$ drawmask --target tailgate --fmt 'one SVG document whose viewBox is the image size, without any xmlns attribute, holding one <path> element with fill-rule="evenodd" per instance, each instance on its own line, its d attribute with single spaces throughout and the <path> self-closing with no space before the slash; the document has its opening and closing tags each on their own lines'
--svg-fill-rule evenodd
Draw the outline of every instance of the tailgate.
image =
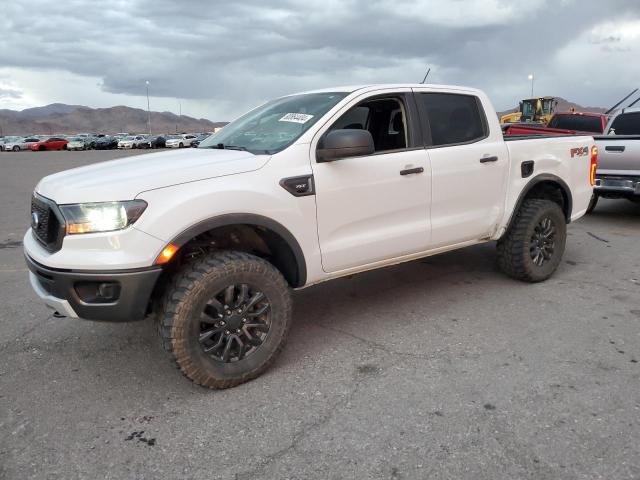
<svg viewBox="0 0 640 480">
<path fill-rule="evenodd" d="M 640 136 L 612 136 L 598 136 L 594 137 L 598 148 L 598 161 L 597 174 L 614 175 L 621 175 L 640 176 Z"/>
</svg>

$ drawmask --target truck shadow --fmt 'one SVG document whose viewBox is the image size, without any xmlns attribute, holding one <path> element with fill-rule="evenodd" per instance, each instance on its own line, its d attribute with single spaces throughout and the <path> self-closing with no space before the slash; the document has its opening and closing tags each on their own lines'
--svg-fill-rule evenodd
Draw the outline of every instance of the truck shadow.
<svg viewBox="0 0 640 480">
<path fill-rule="evenodd" d="M 595 209 L 587 218 L 590 219 L 606 220 L 607 221 L 618 220 L 622 221 L 640 217 L 640 202 L 636 203 L 623 199 L 600 199 Z"/>
<path fill-rule="evenodd" d="M 373 329 L 382 329 L 391 322 L 398 325 L 408 322 L 428 322 L 431 312 L 442 316 L 461 294 L 480 298 L 487 288 L 499 288 L 506 285 L 523 285 L 499 273 L 496 263 L 495 243 L 492 242 L 380 269 L 374 270 L 324 283 L 295 292 L 294 299 L 294 320 L 287 355 L 292 362 L 291 356 L 320 354 L 324 347 L 323 342 L 302 342 L 314 328 L 364 332 Z M 304 344 L 305 351 L 297 351 L 298 344 Z M 316 352 L 308 352 L 309 346 Z"/>
</svg>

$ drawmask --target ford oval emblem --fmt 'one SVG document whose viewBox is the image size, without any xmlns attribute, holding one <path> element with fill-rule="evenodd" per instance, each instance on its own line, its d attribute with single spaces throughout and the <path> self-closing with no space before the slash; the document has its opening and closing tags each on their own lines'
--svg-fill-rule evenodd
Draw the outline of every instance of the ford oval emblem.
<svg viewBox="0 0 640 480">
<path fill-rule="evenodd" d="M 32 212 L 31 219 L 31 226 L 33 229 L 37 229 L 39 225 L 39 220 L 40 222 L 39 216 L 37 212 Z"/>
</svg>

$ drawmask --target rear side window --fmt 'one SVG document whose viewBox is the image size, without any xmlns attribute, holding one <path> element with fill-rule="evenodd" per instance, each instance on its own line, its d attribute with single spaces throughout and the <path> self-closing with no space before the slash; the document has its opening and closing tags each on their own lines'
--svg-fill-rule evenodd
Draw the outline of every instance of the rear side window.
<svg viewBox="0 0 640 480">
<path fill-rule="evenodd" d="M 640 135 L 640 112 L 634 112 L 632 113 L 626 113 L 618 115 L 614 120 L 609 130 L 609 133 L 619 135 Z"/>
<path fill-rule="evenodd" d="M 587 115 L 555 115 L 551 120 L 547 126 L 551 128 L 555 128 L 572 130 L 597 133 L 602 133 L 603 128 L 601 119 L 598 117 Z"/>
<path fill-rule="evenodd" d="M 440 146 L 474 142 L 486 137 L 487 131 L 484 114 L 481 110 L 480 103 L 476 97 L 469 95 L 465 95 L 442 93 L 420 93 L 418 98 L 427 117 L 433 146 Z"/>
</svg>

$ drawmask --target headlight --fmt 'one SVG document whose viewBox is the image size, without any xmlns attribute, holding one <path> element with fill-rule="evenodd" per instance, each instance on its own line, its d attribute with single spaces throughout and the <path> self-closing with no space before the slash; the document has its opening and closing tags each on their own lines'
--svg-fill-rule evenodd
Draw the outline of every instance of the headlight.
<svg viewBox="0 0 640 480">
<path fill-rule="evenodd" d="M 132 224 L 136 221 L 147 207 L 147 203 L 142 200 L 134 200 L 132 201 L 109 202 L 74 204 L 60 205 L 59 207 L 66 221 L 66 234 L 73 234 L 92 233 L 99 232 L 105 232 L 123 229 Z"/>
</svg>

